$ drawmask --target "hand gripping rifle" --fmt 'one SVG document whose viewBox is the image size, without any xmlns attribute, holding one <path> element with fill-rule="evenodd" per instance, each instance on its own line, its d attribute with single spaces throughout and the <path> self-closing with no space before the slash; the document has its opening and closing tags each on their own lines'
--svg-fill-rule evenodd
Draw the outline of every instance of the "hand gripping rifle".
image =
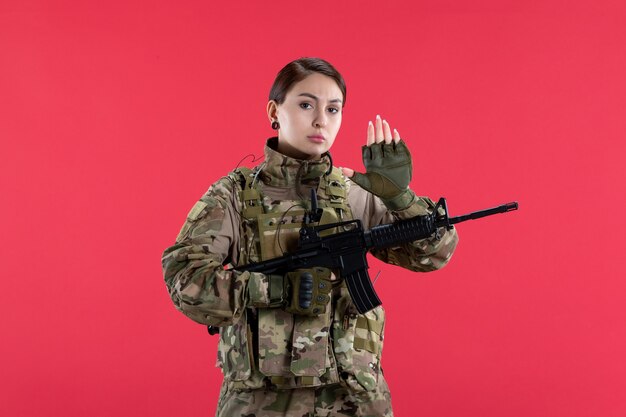
<svg viewBox="0 0 626 417">
<path fill-rule="evenodd" d="M 518 210 L 518 203 L 514 202 L 456 217 L 449 217 L 445 198 L 440 198 L 433 213 L 374 227 L 369 230 L 364 230 L 359 219 L 311 227 L 311 223 L 319 221 L 321 210 L 317 208 L 317 198 L 313 189 L 311 194 L 312 210 L 305 215 L 305 224 L 300 230 L 298 250 L 273 259 L 235 267 L 239 271 L 260 272 L 266 274 L 282 274 L 301 268 L 325 267 L 331 269 L 339 269 L 346 282 L 351 297 L 359 313 L 362 314 L 382 304 L 369 277 L 366 256 L 367 251 L 392 247 L 426 238 L 436 233 L 438 228 L 443 227 L 450 230 L 454 224 L 495 214 Z M 344 231 L 321 237 L 320 232 L 337 227 L 343 227 Z M 437 214 L 441 206 L 445 214 Z M 307 302 L 301 298 L 300 302 Z"/>
</svg>

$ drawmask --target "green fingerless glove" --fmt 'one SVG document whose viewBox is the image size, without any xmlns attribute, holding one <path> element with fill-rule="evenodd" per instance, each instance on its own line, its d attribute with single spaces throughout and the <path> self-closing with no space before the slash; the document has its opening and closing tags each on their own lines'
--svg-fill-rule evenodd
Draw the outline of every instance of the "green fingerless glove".
<svg viewBox="0 0 626 417">
<path fill-rule="evenodd" d="M 330 300 L 330 293 L 332 288 L 331 271 L 327 268 L 317 267 L 309 269 L 300 269 L 290 272 L 285 275 L 285 294 L 289 295 L 285 309 L 285 311 L 295 314 L 313 316 L 324 314 L 328 307 Z"/>
<path fill-rule="evenodd" d="M 400 140 L 397 144 L 393 142 L 389 144 L 382 142 L 362 147 L 363 162 L 366 169 L 366 174 L 355 172 L 351 180 L 366 190 L 379 197 L 389 210 L 400 210 L 406 208 L 413 202 L 415 195 L 408 187 L 412 176 L 412 161 L 410 152 L 404 141 Z"/>
</svg>

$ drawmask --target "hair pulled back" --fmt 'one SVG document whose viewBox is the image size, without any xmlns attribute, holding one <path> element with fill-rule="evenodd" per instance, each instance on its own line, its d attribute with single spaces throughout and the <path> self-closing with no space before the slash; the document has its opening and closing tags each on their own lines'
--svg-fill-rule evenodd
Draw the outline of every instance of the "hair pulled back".
<svg viewBox="0 0 626 417">
<path fill-rule="evenodd" d="M 279 71 L 270 90 L 269 96 L 269 100 L 273 100 L 278 104 L 282 104 L 287 94 L 294 84 L 302 80 L 313 73 L 319 73 L 334 79 L 342 93 L 343 97 L 343 101 L 342 105 L 345 106 L 346 98 L 346 87 L 345 82 L 341 74 L 328 62 L 320 58 L 310 57 L 303 57 L 289 63 Z"/>
</svg>

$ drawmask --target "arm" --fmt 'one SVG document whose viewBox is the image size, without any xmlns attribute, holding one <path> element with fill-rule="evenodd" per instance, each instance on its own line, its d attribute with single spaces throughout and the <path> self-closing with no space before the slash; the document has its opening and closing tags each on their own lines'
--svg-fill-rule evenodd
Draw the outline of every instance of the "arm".
<svg viewBox="0 0 626 417">
<path fill-rule="evenodd" d="M 170 297 L 179 311 L 198 323 L 216 326 L 230 325 L 239 319 L 248 305 L 256 305 L 261 306 L 269 304 L 268 277 L 260 273 L 241 272 L 232 270 L 226 272 L 223 266 L 228 263 L 236 264 L 239 254 L 239 215 L 235 210 L 238 203 L 235 182 L 225 176 L 213 185 L 193 207 L 176 240 L 175 244 L 164 251 L 162 258 L 163 273 Z"/>
<path fill-rule="evenodd" d="M 429 198 L 416 196 L 414 192 L 408 188 L 412 175 L 412 159 L 407 146 L 400 138 L 399 133 L 394 129 L 393 136 L 389 124 L 377 116 L 375 125 L 369 121 L 367 133 L 367 145 L 362 148 L 364 165 L 367 173 L 362 174 L 346 168 L 342 169 L 344 174 L 350 178 L 348 196 L 352 209 L 359 208 L 354 214 L 363 221 L 366 228 L 431 213 L 435 206 Z M 458 237 L 454 229 L 448 231 L 441 227 L 436 235 L 431 237 L 396 247 L 372 252 L 374 256 L 388 263 L 401 266 L 414 271 L 426 272 L 442 268 L 449 261 L 458 241 Z"/>
<path fill-rule="evenodd" d="M 458 242 L 458 236 L 455 229 L 449 230 L 439 228 L 439 237 L 435 236 L 395 247 L 371 252 L 373 256 L 387 263 L 403 267 L 416 272 L 426 272 L 439 269 L 446 265 L 451 257 Z M 432 213 L 435 204 L 427 197 L 416 197 L 408 207 L 401 210 L 389 210 L 383 203 L 381 199 L 366 191 L 351 181 L 346 181 L 348 190 L 348 200 L 355 217 L 361 219 L 366 229 L 382 224 L 386 224 L 420 215 Z"/>
</svg>

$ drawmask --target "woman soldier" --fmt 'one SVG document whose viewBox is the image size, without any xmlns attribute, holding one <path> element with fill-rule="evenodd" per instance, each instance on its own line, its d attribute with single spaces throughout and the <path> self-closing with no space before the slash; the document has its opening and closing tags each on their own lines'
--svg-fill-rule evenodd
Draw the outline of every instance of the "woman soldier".
<svg viewBox="0 0 626 417">
<path fill-rule="evenodd" d="M 380 364 L 384 333 L 384 310 L 380 306 L 363 314 L 358 314 L 339 271 L 319 267 L 276 275 L 237 271 L 231 267 L 274 258 L 297 248 L 298 233 L 311 207 L 311 188 L 316 190 L 321 217 L 316 224 L 325 224 L 359 218 L 365 229 L 433 212 L 434 204 L 430 199 L 416 196 L 408 187 L 411 176 L 411 157 L 398 132 L 378 116 L 367 127 L 367 145 L 363 147 L 366 174 L 333 167 L 329 151 L 340 128 L 346 99 L 346 85 L 338 71 L 326 61 L 316 58 L 301 58 L 286 65 L 278 74 L 271 89 L 267 109 L 268 119 L 278 135 L 266 141 L 264 162 L 252 169 L 237 169 L 213 184 L 191 210 L 173 246 L 164 251 L 162 262 L 166 284 L 176 308 L 193 320 L 219 330 L 218 364 L 224 375 L 216 416 L 392 416 L 390 395 Z M 433 237 L 371 253 L 385 262 L 419 272 L 435 271 L 447 263 L 457 243 L 456 231 L 440 229 Z M 310 306 L 299 303 L 303 289 L 299 284 L 302 276 L 313 281 L 314 296 Z"/>
</svg>

